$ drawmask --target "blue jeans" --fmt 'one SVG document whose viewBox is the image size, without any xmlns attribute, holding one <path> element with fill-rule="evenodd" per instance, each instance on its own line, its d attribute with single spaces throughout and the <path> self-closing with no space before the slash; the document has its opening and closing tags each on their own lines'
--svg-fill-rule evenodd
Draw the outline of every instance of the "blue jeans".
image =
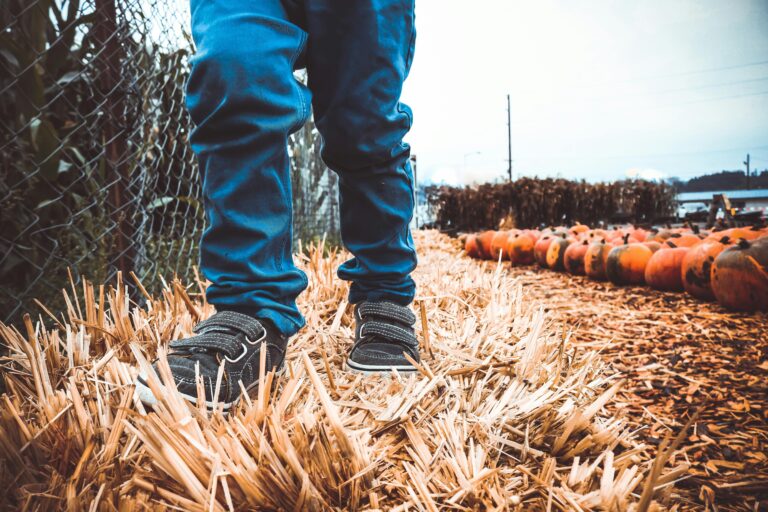
<svg viewBox="0 0 768 512">
<path fill-rule="evenodd" d="M 410 147 L 401 141 L 412 124 L 412 111 L 398 100 L 412 60 L 415 34 L 413 0 L 191 0 L 192 34 L 197 47 L 187 88 L 187 107 L 196 126 L 191 135 L 192 148 L 197 154 L 203 178 L 203 195 L 208 224 L 201 241 L 201 269 L 211 283 L 206 298 L 220 310 L 234 310 L 271 321 L 283 333 L 290 336 L 304 325 L 294 300 L 307 286 L 307 276 L 295 266 L 292 257 L 292 205 L 287 137 L 303 126 L 312 111 L 323 142 L 322 159 L 339 176 L 341 239 L 354 257 L 339 267 L 338 277 L 351 282 L 350 301 L 389 300 L 405 305 L 412 301 L 416 287 L 410 275 L 417 261 L 409 226 L 413 211 L 413 176 L 409 161 Z M 295 80 L 293 70 L 307 68 L 308 86 Z"/>
</svg>

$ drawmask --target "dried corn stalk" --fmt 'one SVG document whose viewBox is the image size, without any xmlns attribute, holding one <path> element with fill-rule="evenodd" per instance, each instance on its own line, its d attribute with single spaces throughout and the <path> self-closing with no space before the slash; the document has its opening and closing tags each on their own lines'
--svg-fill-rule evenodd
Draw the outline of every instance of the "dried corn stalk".
<svg viewBox="0 0 768 512">
<path fill-rule="evenodd" d="M 434 215 L 435 225 L 444 230 L 469 232 L 487 229 L 497 229 L 503 219 L 514 218 L 514 227 L 529 228 L 545 225 L 553 226 L 578 222 L 594 225 L 601 221 L 609 222 L 616 221 L 624 222 L 647 223 L 665 218 L 672 214 L 675 191 L 670 185 L 642 180 L 625 180 L 608 183 L 589 183 L 563 179 L 523 177 L 511 183 L 486 184 L 470 187 L 432 187 L 427 190 L 428 203 Z"/>
</svg>

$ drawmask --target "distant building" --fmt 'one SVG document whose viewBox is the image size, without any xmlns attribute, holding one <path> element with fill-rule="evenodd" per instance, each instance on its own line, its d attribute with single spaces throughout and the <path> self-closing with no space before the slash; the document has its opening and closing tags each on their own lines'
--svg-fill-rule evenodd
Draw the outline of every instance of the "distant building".
<svg viewBox="0 0 768 512">
<path fill-rule="evenodd" d="M 725 194 L 730 201 L 731 205 L 736 211 L 736 213 L 748 213 L 757 211 L 761 211 L 764 216 L 768 216 L 768 188 L 761 189 L 739 190 L 724 190 L 700 192 L 686 192 L 680 193 L 675 197 L 679 205 L 678 215 L 682 217 L 679 212 L 694 212 L 704 209 L 708 210 L 713 199 L 713 196 L 719 194 Z"/>
</svg>

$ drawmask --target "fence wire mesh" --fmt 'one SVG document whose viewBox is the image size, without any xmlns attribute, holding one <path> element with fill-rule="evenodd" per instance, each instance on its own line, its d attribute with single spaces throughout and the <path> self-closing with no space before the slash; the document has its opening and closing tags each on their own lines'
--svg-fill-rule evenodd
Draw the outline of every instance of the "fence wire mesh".
<svg viewBox="0 0 768 512">
<path fill-rule="evenodd" d="M 0 15 L 0 153 L 2 160 L 0 199 L 0 320 L 15 321 L 23 310 L 31 310 L 33 298 L 53 307 L 60 307 L 61 289 L 69 284 L 69 269 L 76 284 L 82 276 L 97 282 L 109 282 L 119 270 L 126 276 L 133 270 L 150 289 L 163 277 L 189 277 L 198 259 L 197 244 L 205 224 L 198 167 L 189 145 L 190 120 L 184 107 L 184 88 L 193 47 L 188 30 L 189 9 L 183 0 L 4 0 Z M 335 176 L 328 172 L 317 157 L 318 138 L 310 124 L 290 140 L 289 149 L 294 156 L 293 175 L 296 238 L 338 237 L 338 208 Z"/>
</svg>

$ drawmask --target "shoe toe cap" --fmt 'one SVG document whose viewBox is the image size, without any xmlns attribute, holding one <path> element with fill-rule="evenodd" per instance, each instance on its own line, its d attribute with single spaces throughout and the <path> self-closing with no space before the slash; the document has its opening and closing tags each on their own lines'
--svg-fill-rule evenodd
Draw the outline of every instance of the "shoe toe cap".
<svg viewBox="0 0 768 512">
<path fill-rule="evenodd" d="M 412 364 L 404 355 L 403 348 L 395 344 L 381 343 L 369 343 L 364 345 L 356 347 L 350 355 L 349 361 L 354 365 L 370 366 L 376 368 L 413 368 Z M 418 356 L 414 359 L 418 362 Z"/>
</svg>

